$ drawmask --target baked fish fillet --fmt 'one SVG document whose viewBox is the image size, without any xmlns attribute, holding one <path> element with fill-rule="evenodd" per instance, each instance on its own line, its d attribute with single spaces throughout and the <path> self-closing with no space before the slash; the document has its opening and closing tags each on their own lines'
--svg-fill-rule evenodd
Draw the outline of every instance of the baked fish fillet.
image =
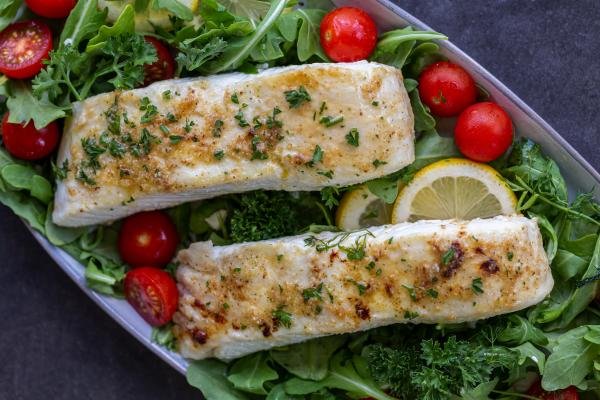
<svg viewBox="0 0 600 400">
<path fill-rule="evenodd" d="M 269 69 L 254 75 L 237 73 L 198 78 L 158 82 L 145 88 L 99 95 L 74 105 L 73 115 L 65 128 L 57 164 L 68 168 L 67 178 L 58 182 L 53 218 L 56 225 L 79 226 L 107 222 L 144 210 L 163 208 L 185 202 L 231 193 L 260 189 L 297 191 L 316 190 L 335 185 L 346 186 L 386 175 L 411 163 L 414 158 L 413 114 L 400 71 L 388 66 L 364 61 L 345 64 L 314 64 Z"/>
<path fill-rule="evenodd" d="M 174 318 L 176 334 L 182 356 L 195 359 L 214 357 L 227 360 L 258 351 L 327 335 L 354 332 L 396 323 L 454 323 L 477 320 L 522 309 L 540 302 L 552 289 L 553 281 L 537 222 L 520 216 L 473 220 L 469 222 L 447 221 L 424 221 L 378 227 L 352 233 L 305 235 L 258 242 L 215 247 L 209 242 L 200 242 L 179 253 L 177 277 L 180 292 L 179 309 Z"/>
</svg>

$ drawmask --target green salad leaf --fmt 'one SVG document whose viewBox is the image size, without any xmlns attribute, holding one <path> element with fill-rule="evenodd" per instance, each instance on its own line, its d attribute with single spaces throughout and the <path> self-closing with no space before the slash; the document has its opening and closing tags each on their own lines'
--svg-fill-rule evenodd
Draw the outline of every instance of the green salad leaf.
<svg viewBox="0 0 600 400">
<path fill-rule="evenodd" d="M 278 21 L 277 26 L 283 38 L 288 42 L 296 42 L 297 54 L 299 62 L 305 62 L 314 56 L 323 61 L 329 60 L 321 48 L 319 37 L 319 29 L 320 23 L 326 12 L 322 10 L 314 9 L 298 9 L 285 14 Z"/>
<path fill-rule="evenodd" d="M 265 384 L 266 382 L 274 380 L 278 378 L 278 374 L 269 364 L 270 359 L 268 352 L 258 352 L 237 360 L 231 367 L 227 379 L 233 384 L 235 388 L 246 392 L 266 395 Z"/>
<path fill-rule="evenodd" d="M 24 8 L 23 0 L 0 0 L 0 30 L 4 30 L 15 18 L 20 10 Z"/>
<path fill-rule="evenodd" d="M 206 360 L 196 361 L 191 362 L 187 370 L 186 375 L 187 380 L 190 385 L 199 389 L 207 400 L 248 400 L 248 397 L 235 389 L 233 385 L 227 378 L 227 365 L 217 360 L 210 359 Z"/>
</svg>

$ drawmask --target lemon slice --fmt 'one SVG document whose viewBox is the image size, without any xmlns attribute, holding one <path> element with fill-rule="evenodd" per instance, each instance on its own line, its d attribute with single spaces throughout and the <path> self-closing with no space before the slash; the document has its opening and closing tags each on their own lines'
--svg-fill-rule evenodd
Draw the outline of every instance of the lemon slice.
<svg viewBox="0 0 600 400">
<path fill-rule="evenodd" d="M 476 218 L 484 218 L 499 215 L 510 215 L 516 213 L 517 200 L 513 192 L 499 173 L 489 166 L 464 159 L 451 158 L 436 162 L 420 170 L 413 179 L 400 193 L 394 205 L 391 219 L 392 223 L 425 219 L 454 219 L 468 220 Z"/>
<path fill-rule="evenodd" d="M 336 215 L 336 225 L 343 230 L 349 231 L 367 227 L 386 224 L 390 222 L 391 210 L 391 206 L 369 191 L 366 185 L 362 185 L 346 193 L 341 200 Z"/>
<path fill-rule="evenodd" d="M 135 21 L 136 31 L 143 32 L 153 32 L 155 26 L 167 29 L 171 26 L 170 14 L 166 10 L 162 9 L 156 10 L 149 6 L 148 9 L 141 12 L 136 12 Z M 98 8 L 101 10 L 107 7 L 108 11 L 108 21 L 113 22 L 117 20 L 123 9 L 126 5 L 135 3 L 135 0 L 98 0 Z M 199 4 L 199 0 L 177 0 L 183 5 L 187 7 L 193 12 L 197 11 Z"/>
</svg>

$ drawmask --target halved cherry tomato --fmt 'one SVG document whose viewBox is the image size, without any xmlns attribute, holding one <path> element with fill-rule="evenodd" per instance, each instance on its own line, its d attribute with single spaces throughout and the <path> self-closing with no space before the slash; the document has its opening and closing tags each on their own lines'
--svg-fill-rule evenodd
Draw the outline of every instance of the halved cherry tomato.
<svg viewBox="0 0 600 400">
<path fill-rule="evenodd" d="M 59 129 L 56 122 L 52 122 L 44 128 L 36 129 L 32 121 L 25 125 L 8 122 L 9 117 L 9 113 L 6 113 L 2 121 L 2 136 L 3 144 L 10 154 L 20 159 L 27 160 L 39 160 L 44 158 L 51 154 L 57 147 L 59 140 Z"/>
<path fill-rule="evenodd" d="M 125 262 L 132 266 L 149 265 L 160 267 L 169 263 L 174 256 L 179 240 L 177 231 L 175 226 L 167 214 L 160 211 L 152 211 L 148 212 L 142 212 L 129 217 L 124 220 L 119 234 L 119 249 L 121 257 Z"/>
<path fill-rule="evenodd" d="M 320 39 L 321 45 L 328 57 L 337 62 L 351 62 L 366 59 L 374 51 L 377 41 L 377 29 L 374 21 L 364 10 L 354 7 L 342 7 L 334 10 L 325 15 L 320 25 Z"/>
<path fill-rule="evenodd" d="M 127 300 L 146 322 L 153 326 L 160 326 L 169 322 L 177 309 L 178 301 L 178 290 L 174 280 L 168 273 L 160 269 L 153 267 L 141 267 L 129 271 L 125 276 L 124 285 L 125 296 Z"/>
<path fill-rule="evenodd" d="M 501 107 L 494 103 L 488 102 L 483 102 L 472 105 L 463 111 L 458 118 L 455 128 L 455 141 L 462 154 L 475 161 L 482 162 L 489 162 L 501 156 L 511 145 L 513 138 L 513 125 L 509 116 Z"/>
<path fill-rule="evenodd" d="M 528 395 L 536 397 L 541 400 L 579 400 L 579 395 L 576 388 L 573 386 L 561 390 L 549 392 L 544 390 L 541 386 L 541 381 L 537 380 L 529 389 L 527 392 Z"/>
<path fill-rule="evenodd" d="M 11 24 L 0 33 L 0 71 L 10 78 L 21 79 L 29 78 L 35 76 L 43 67 L 43 60 L 47 58 L 52 47 L 52 35 L 50 29 L 45 23 L 32 20 Z"/>
<path fill-rule="evenodd" d="M 430 108 L 432 113 L 437 116 L 446 117 L 456 116 L 467 107 L 476 101 L 477 90 L 474 81 L 468 72 L 458 65 L 445 61 L 441 61 L 428 66 L 420 75 L 418 88 L 421 100 Z"/>
<path fill-rule="evenodd" d="M 155 47 L 158 59 L 152 64 L 148 64 L 144 66 L 144 85 L 146 86 L 154 82 L 173 78 L 175 73 L 175 61 L 167 46 L 157 39 L 150 36 L 145 36 L 145 40 Z"/>
<path fill-rule="evenodd" d="M 26 4 L 32 11 L 38 15 L 48 18 L 64 18 L 68 16 L 71 10 L 75 7 L 77 0 L 25 0 Z"/>
</svg>

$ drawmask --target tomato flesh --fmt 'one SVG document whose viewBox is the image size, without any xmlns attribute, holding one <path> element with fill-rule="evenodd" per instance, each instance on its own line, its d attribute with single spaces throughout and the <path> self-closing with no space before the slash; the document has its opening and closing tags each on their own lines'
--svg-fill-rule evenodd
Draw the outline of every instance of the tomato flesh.
<svg viewBox="0 0 600 400">
<path fill-rule="evenodd" d="M 462 154 L 472 160 L 480 162 L 489 162 L 494 160 L 501 156 L 511 145 L 513 138 L 513 124 L 508 114 L 501 107 L 494 103 L 488 102 L 483 102 L 472 105 L 463 111 L 458 118 L 455 128 L 455 141 Z"/>
<path fill-rule="evenodd" d="M 171 321 L 173 315 L 177 309 L 178 301 L 178 290 L 174 279 L 166 272 L 160 269 L 153 267 L 140 267 L 127 272 L 124 282 L 125 297 L 131 305 L 146 322 L 153 326 L 161 326 Z"/>
<path fill-rule="evenodd" d="M 64 18 L 68 16 L 71 10 L 75 7 L 77 0 L 25 0 L 26 5 L 27 3 L 28 8 L 38 15 L 48 18 Z"/>
<path fill-rule="evenodd" d="M 457 115 L 476 101 L 477 91 L 474 81 L 468 72 L 461 67 L 455 64 L 445 61 L 441 61 L 433 64 L 427 67 L 420 75 L 418 88 L 421 100 L 428 106 L 433 114 L 442 117 L 449 117 Z"/>
<path fill-rule="evenodd" d="M 3 144 L 10 154 L 17 158 L 30 161 L 43 159 L 53 153 L 57 146 L 59 141 L 59 129 L 57 122 L 52 122 L 44 128 L 36 129 L 33 122 L 30 122 L 25 125 L 8 122 L 9 117 L 9 113 L 6 113 L 2 121 L 2 136 Z"/>
<path fill-rule="evenodd" d="M 169 263 L 175 254 L 179 240 L 177 231 L 175 226 L 167 214 L 160 211 L 153 211 L 139 213 L 129 217 L 124 220 L 119 234 L 119 250 L 122 260 L 132 266 L 150 265 L 160 267 Z"/>
<path fill-rule="evenodd" d="M 145 40 L 154 46 L 157 54 L 157 60 L 152 64 L 148 64 L 144 66 L 144 85 L 146 86 L 154 82 L 173 78 L 175 74 L 175 61 L 168 48 L 162 42 L 155 38 L 150 36 L 145 36 Z"/>
<path fill-rule="evenodd" d="M 342 7 L 334 10 L 325 15 L 320 25 L 320 39 L 321 45 L 329 58 L 337 62 L 352 62 L 368 58 L 375 48 L 377 41 L 377 30 L 374 20 L 363 10 L 356 7 Z"/>
<path fill-rule="evenodd" d="M 38 21 L 25 21 L 15 23 L 10 25 L 0 33 L 0 72 L 11 78 L 18 79 L 30 78 L 36 75 L 43 67 L 43 61 L 48 58 L 49 53 L 52 48 L 52 35 L 48 26 L 42 22 Z"/>
<path fill-rule="evenodd" d="M 541 381 L 537 380 L 528 390 L 527 394 L 531 396 L 536 397 L 541 400 L 579 400 L 579 395 L 576 388 L 573 386 L 561 390 L 549 392 L 544 390 L 541 385 Z"/>
</svg>

